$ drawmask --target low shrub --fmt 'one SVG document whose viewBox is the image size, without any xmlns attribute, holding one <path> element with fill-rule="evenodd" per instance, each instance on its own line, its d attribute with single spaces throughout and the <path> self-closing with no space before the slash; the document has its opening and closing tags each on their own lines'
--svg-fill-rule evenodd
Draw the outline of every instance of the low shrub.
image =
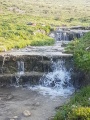
<svg viewBox="0 0 90 120">
<path fill-rule="evenodd" d="M 90 71 L 90 32 L 87 33 L 81 38 L 73 41 L 69 44 L 68 45 L 66 49 L 66 51 L 70 53 L 70 52 L 73 53 L 74 57 L 74 61 L 76 66 L 82 70 L 86 71 L 86 72 Z"/>
<path fill-rule="evenodd" d="M 73 109 L 72 108 L 71 112 L 68 113 L 68 120 L 90 120 L 90 107 L 77 107 Z"/>
<path fill-rule="evenodd" d="M 54 39 L 51 38 L 49 38 L 50 37 L 46 38 L 46 39 L 44 38 L 44 39 L 40 39 L 38 38 L 37 40 L 32 40 L 30 44 L 31 46 L 44 46 L 44 45 L 53 45 L 55 41 L 54 41 Z M 38 39 L 39 39 L 39 40 Z"/>
<path fill-rule="evenodd" d="M 69 103 L 61 107 L 60 108 L 57 112 L 56 115 L 53 120 L 90 120 L 90 86 L 86 86 L 88 87 L 85 87 L 75 94 L 71 99 Z"/>
</svg>

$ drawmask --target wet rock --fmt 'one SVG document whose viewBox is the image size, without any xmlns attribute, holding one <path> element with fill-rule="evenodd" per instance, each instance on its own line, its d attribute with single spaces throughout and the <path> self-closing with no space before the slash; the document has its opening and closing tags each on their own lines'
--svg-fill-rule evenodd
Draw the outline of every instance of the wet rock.
<svg viewBox="0 0 90 120">
<path fill-rule="evenodd" d="M 29 110 L 25 110 L 23 113 L 24 116 L 27 117 L 31 116 L 31 112 Z"/>
</svg>

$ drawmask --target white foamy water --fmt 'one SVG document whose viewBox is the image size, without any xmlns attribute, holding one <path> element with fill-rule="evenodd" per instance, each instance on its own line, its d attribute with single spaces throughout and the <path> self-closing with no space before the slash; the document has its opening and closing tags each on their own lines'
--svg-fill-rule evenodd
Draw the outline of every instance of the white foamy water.
<svg viewBox="0 0 90 120">
<path fill-rule="evenodd" d="M 44 87 L 40 85 L 40 86 L 29 87 L 30 90 L 36 91 L 43 95 L 48 95 L 53 97 L 62 96 L 66 97 L 70 95 L 72 95 L 73 91 L 74 93 L 74 88 L 73 87 L 69 87 L 66 89 L 60 89 L 56 90 L 58 89 L 53 89 L 49 87 Z"/>
<path fill-rule="evenodd" d="M 53 62 L 52 60 L 52 69 L 53 71 L 46 74 L 40 79 L 40 85 L 32 87 L 29 87 L 29 89 L 36 91 L 38 91 L 40 94 L 54 96 L 66 96 L 70 95 L 74 92 L 74 88 L 70 81 L 71 81 L 71 74 L 70 70 L 67 70 L 65 66 L 65 63 L 63 61 Z"/>
</svg>

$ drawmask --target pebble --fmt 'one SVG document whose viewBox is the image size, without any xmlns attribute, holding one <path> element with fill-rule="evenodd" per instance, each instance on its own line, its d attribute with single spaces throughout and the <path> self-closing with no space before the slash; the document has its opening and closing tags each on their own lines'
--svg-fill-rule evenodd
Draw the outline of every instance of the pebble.
<svg viewBox="0 0 90 120">
<path fill-rule="evenodd" d="M 18 119 L 18 116 L 15 116 L 12 118 L 17 119 Z"/>
<path fill-rule="evenodd" d="M 29 110 L 25 110 L 23 113 L 24 116 L 27 117 L 31 116 L 31 112 Z"/>
</svg>

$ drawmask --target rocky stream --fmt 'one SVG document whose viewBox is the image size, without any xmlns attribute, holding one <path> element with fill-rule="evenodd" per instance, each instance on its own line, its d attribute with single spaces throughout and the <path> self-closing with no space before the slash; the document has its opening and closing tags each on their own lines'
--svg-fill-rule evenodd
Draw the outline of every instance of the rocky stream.
<svg viewBox="0 0 90 120">
<path fill-rule="evenodd" d="M 70 42 L 69 37 L 68 35 L 70 31 L 68 32 L 64 30 L 64 34 L 62 34 L 62 31 L 60 32 L 61 28 L 60 28 L 58 33 L 60 33 L 59 36 L 58 41 L 56 41 L 55 45 L 51 46 L 44 46 L 38 47 L 34 46 L 34 47 L 29 46 L 25 48 L 21 49 L 14 49 L 6 52 L 0 53 L 0 120 L 51 120 L 55 114 L 57 109 L 61 106 L 69 101 L 70 97 L 75 91 L 79 86 L 80 82 L 80 81 L 83 76 L 79 71 L 77 72 L 74 66 L 73 61 L 73 55 L 71 54 L 66 54 L 64 48 L 64 46 Z M 82 36 L 80 28 L 79 29 L 80 37 Z M 73 29 L 70 34 L 71 37 L 73 31 L 73 37 L 74 35 Z M 87 32 L 84 30 L 82 30 L 82 33 Z M 65 38 L 64 41 L 60 39 L 64 38 Z M 56 39 L 56 32 L 54 36 Z M 75 31 L 77 30 L 74 27 Z"/>
</svg>

